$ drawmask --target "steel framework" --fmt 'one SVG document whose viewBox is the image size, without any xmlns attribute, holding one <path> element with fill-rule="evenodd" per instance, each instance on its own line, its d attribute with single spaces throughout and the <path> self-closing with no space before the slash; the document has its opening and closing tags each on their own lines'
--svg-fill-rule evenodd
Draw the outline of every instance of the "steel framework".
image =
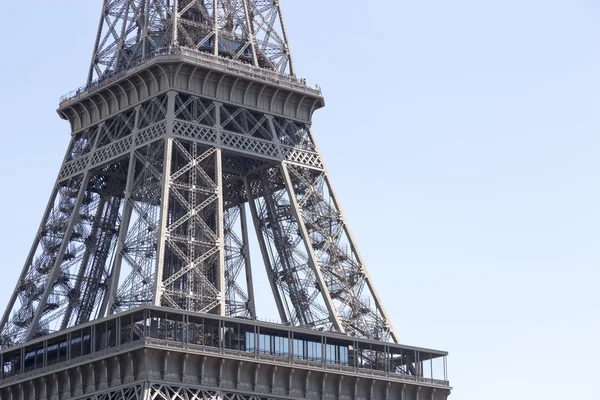
<svg viewBox="0 0 600 400">
<path fill-rule="evenodd" d="M 114 72 L 128 69 L 140 60 L 167 46 L 180 45 L 218 56 L 223 56 L 259 67 L 293 75 L 295 75 L 280 6 L 278 0 L 104 0 L 98 32 L 88 79 L 89 84 L 96 78 L 101 79 Z"/>
<path fill-rule="evenodd" d="M 32 247 L 0 325 L 2 348 L 144 305 L 251 319 L 257 318 L 248 235 L 253 225 L 281 323 L 384 341 L 398 341 L 345 221 L 310 127 L 313 112 L 324 105 L 321 93 L 296 80 L 278 0 L 104 0 L 87 86 L 62 102 L 58 113 L 72 124 L 72 139 Z"/>
</svg>

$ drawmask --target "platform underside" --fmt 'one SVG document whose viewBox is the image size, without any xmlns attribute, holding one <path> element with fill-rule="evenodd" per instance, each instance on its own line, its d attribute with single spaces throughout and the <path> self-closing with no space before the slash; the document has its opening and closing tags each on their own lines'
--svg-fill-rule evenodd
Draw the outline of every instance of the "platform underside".
<svg viewBox="0 0 600 400">
<path fill-rule="evenodd" d="M 333 368 L 327 369 L 304 365 L 300 362 L 285 366 L 278 362 L 239 357 L 234 354 L 217 354 L 206 351 L 185 350 L 158 343 L 146 343 L 128 352 L 111 352 L 93 359 L 86 357 L 46 374 L 40 374 L 21 382 L 0 388 L 0 398 L 8 400 L 61 400 L 65 399 L 124 400 L 148 400 L 152 399 L 185 400 L 222 400 L 301 399 L 326 400 L 446 400 L 450 389 L 421 384 L 404 382 L 400 379 L 394 379 L 350 373 Z"/>
</svg>

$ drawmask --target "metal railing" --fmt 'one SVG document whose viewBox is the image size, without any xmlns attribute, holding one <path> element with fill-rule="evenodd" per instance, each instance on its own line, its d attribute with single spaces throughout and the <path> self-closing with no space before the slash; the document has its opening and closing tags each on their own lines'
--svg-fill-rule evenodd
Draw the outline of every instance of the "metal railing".
<svg viewBox="0 0 600 400">
<path fill-rule="evenodd" d="M 72 328 L 0 350 L 0 387 L 13 382 L 41 373 L 48 373 L 64 366 L 84 362 L 110 354 L 150 345 L 179 349 L 185 352 L 202 352 L 302 366 L 308 368 L 347 372 L 444 386 L 448 386 L 445 352 L 365 339 L 326 332 L 313 331 L 296 327 L 290 327 L 251 320 L 245 320 L 150 306 L 145 306 Z M 399 368 L 405 364 L 415 368 L 410 374 Z M 348 349 L 348 359 L 341 356 L 342 348 Z M 321 350 L 310 353 L 309 348 Z M 433 359 L 438 360 L 434 366 Z"/>
<path fill-rule="evenodd" d="M 62 96 L 59 100 L 60 104 L 78 98 L 83 95 L 87 95 L 91 93 L 106 87 L 127 75 L 134 68 L 145 65 L 154 60 L 160 57 L 173 56 L 180 56 L 193 62 L 202 63 L 223 70 L 243 74 L 250 77 L 279 85 L 283 84 L 293 89 L 307 91 L 319 95 L 322 93 L 319 84 L 309 85 L 305 79 L 304 79 L 254 66 L 238 61 L 230 59 L 224 57 L 216 56 L 190 48 L 179 46 L 171 46 L 157 49 L 149 53 L 143 58 L 139 59 L 127 68 L 110 74 L 96 80 L 89 84 L 84 85 Z"/>
</svg>

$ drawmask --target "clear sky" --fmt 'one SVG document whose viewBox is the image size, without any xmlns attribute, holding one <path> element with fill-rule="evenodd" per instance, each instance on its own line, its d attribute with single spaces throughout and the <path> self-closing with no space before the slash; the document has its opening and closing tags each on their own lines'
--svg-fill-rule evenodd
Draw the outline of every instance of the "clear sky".
<svg viewBox="0 0 600 400">
<path fill-rule="evenodd" d="M 313 127 L 347 218 L 372 277 L 403 343 L 448 350 L 453 399 L 468 400 L 596 398 L 600 367 L 600 252 L 600 3 L 594 0 L 487 0 L 365 1 L 281 0 L 298 74 L 322 85 L 328 107 L 317 112 Z M 0 109 L 2 152 L 0 159 L 0 255 L 0 310 L 5 308 L 34 236 L 69 139 L 69 126 L 54 113 L 60 96 L 85 82 L 102 0 L 21 0 L 3 2 Z M 259 304 L 265 317 L 274 316 L 264 298 Z"/>
</svg>

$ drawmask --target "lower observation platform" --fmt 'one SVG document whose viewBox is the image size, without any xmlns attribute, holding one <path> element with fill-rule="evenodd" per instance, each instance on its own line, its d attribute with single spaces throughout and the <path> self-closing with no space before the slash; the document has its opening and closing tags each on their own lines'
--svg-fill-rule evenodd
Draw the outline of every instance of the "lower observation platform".
<svg viewBox="0 0 600 400">
<path fill-rule="evenodd" d="M 349 400 L 446 400 L 451 390 L 447 379 L 446 352 L 362 339 L 336 334 L 255 321 L 200 314 L 149 306 L 136 309 L 46 336 L 0 351 L 0 400 L 60 400 L 67 399 L 120 400 L 263 400 L 280 399 Z"/>
</svg>

